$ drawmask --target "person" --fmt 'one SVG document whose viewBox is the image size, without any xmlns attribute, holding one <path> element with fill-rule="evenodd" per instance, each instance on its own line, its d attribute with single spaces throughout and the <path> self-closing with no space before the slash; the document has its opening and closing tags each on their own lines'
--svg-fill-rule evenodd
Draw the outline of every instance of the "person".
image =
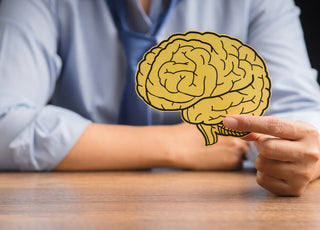
<svg viewBox="0 0 320 230">
<path fill-rule="evenodd" d="M 234 170 L 240 167 L 245 156 L 254 160 L 257 171 L 257 182 L 264 188 L 277 195 L 301 196 L 309 183 L 320 176 L 320 141 L 319 137 L 320 119 L 320 92 L 316 80 L 317 72 L 310 67 L 299 19 L 299 10 L 292 1 L 284 0 L 218 0 L 214 1 L 172 0 L 155 1 L 147 0 L 96 1 L 60 0 L 1 0 L 0 10 L 0 170 L 40 171 L 63 170 L 120 170 L 165 167 L 198 170 Z M 132 80 L 135 66 L 144 53 L 154 44 L 177 32 L 184 32 L 190 30 L 211 31 L 236 37 L 256 49 L 265 60 L 273 83 L 271 103 L 265 115 L 261 117 L 233 115 L 224 119 L 225 126 L 232 129 L 253 132 L 244 139 L 220 136 L 217 145 L 205 147 L 200 133 L 191 125 L 182 123 L 178 113 L 163 113 L 149 108 L 145 120 L 141 120 L 143 109 L 124 113 L 122 108 L 126 101 L 125 95 L 130 86 L 127 82 Z M 140 119 L 140 123 L 121 121 L 123 113 L 131 118 Z"/>
</svg>

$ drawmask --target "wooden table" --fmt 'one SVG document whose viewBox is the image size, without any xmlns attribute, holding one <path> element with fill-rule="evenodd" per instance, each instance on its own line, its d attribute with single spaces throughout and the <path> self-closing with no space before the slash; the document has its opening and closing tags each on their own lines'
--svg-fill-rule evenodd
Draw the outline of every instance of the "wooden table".
<svg viewBox="0 0 320 230">
<path fill-rule="evenodd" d="M 281 229 L 289 230 L 298 229 L 320 229 L 320 181 L 313 182 L 302 197 L 276 197 L 258 186 L 255 181 L 255 173 L 247 171 L 233 172 L 194 172 L 190 171 L 178 172 L 160 172 L 139 171 L 135 172 L 45 173 L 0 173 L 0 230 L 23 229 L 41 230 L 58 229 L 146 229 L 150 230 L 165 229 L 270 229 L 276 230 Z"/>
</svg>

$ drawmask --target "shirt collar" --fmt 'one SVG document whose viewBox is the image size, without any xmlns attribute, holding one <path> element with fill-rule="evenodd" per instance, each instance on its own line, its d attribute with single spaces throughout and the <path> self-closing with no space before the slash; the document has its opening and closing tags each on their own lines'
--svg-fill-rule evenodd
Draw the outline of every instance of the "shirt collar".
<svg viewBox="0 0 320 230">
<path fill-rule="evenodd" d="M 140 0 L 126 0 L 127 6 L 127 23 L 130 28 L 131 29 L 137 32 L 146 34 L 150 33 L 151 27 L 152 29 L 152 24 L 159 16 L 168 6 L 170 2 L 170 0 L 161 0 L 151 1 L 151 7 L 150 5 L 149 15 L 146 14 L 139 1 Z"/>
</svg>

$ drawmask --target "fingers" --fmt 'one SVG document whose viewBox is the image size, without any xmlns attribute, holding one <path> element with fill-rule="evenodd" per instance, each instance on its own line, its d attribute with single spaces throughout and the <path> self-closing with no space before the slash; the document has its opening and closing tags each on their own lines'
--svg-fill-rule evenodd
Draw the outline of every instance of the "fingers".
<svg viewBox="0 0 320 230">
<path fill-rule="evenodd" d="M 305 150 L 300 144 L 290 140 L 286 140 L 268 136 L 262 136 L 255 142 L 255 146 L 260 155 L 261 155 L 265 158 L 275 160 L 289 162 L 297 162 L 302 160 L 303 158 L 303 154 Z"/>
<path fill-rule="evenodd" d="M 290 178 L 292 174 L 292 163 L 285 162 L 274 160 L 267 159 L 260 155 L 258 155 L 255 162 L 255 166 L 258 171 L 262 172 L 267 175 L 274 177 L 274 178 L 286 180 L 290 179 Z"/>
<path fill-rule="evenodd" d="M 291 186 L 284 180 L 272 177 L 259 171 L 257 171 L 257 175 L 256 180 L 259 185 L 271 192 L 277 195 L 282 196 L 298 196 L 301 194 L 299 193 L 292 193 L 291 190 Z"/>
<path fill-rule="evenodd" d="M 241 138 L 242 140 L 249 141 L 256 141 L 264 134 L 260 134 L 251 132 L 250 134 L 246 136 Z"/>
<path fill-rule="evenodd" d="M 253 116 L 239 115 L 232 115 L 225 118 L 223 122 L 226 127 L 234 130 L 248 132 L 252 132 L 266 134 L 286 139 L 297 140 L 302 138 L 305 136 L 306 128 L 306 123 L 293 121 L 272 117 Z"/>
<path fill-rule="evenodd" d="M 243 115 L 232 115 L 224 118 L 224 125 L 228 128 L 241 131 L 252 132 L 244 139 L 253 141 L 260 155 L 256 158 L 256 167 L 258 171 L 257 176 L 257 181 L 261 186 L 278 195 L 290 195 L 297 196 L 301 195 L 309 183 L 320 175 L 320 143 L 317 129 L 308 123 L 300 121 L 293 121 L 272 117 L 245 116 Z"/>
<path fill-rule="evenodd" d="M 283 196 L 300 196 L 303 192 L 307 186 L 310 181 L 310 175 L 307 171 L 305 172 L 297 170 L 297 166 L 292 163 L 288 162 L 284 162 L 267 159 L 260 156 L 258 156 L 255 163 L 257 170 L 257 183 L 266 189 L 275 194 Z"/>
</svg>

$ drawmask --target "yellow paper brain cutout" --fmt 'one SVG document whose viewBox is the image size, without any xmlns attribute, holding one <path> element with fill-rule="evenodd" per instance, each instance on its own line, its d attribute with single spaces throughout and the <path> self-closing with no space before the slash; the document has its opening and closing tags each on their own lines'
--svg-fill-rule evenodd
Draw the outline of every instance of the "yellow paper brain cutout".
<svg viewBox="0 0 320 230">
<path fill-rule="evenodd" d="M 196 125 L 204 137 L 206 145 L 216 144 L 219 135 L 241 137 L 249 134 L 246 132 L 234 131 L 226 128 L 221 121 L 228 115 L 235 114 L 262 115 L 269 105 L 271 94 L 271 83 L 264 60 L 260 56 L 255 50 L 237 39 L 226 35 L 221 35 L 211 32 L 188 31 L 190 32 L 174 34 L 148 51 L 138 65 L 136 76 L 136 90 L 138 94 L 149 106 L 162 111 L 181 111 L 183 121 Z"/>
</svg>

